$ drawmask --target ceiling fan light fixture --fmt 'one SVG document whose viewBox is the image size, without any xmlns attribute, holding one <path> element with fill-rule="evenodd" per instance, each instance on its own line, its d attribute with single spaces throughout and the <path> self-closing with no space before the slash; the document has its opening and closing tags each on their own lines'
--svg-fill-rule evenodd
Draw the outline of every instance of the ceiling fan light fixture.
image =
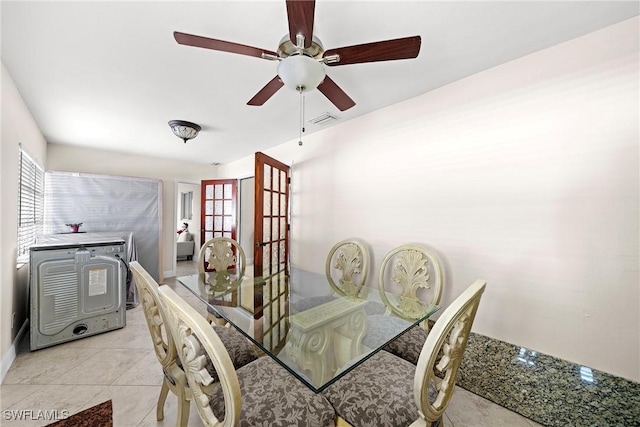
<svg viewBox="0 0 640 427">
<path fill-rule="evenodd" d="M 187 141 L 196 137 L 201 129 L 201 126 L 194 123 L 182 120 L 172 120 L 168 122 L 173 132 L 177 137 L 182 138 L 185 144 Z"/>
<path fill-rule="evenodd" d="M 287 57 L 280 61 L 277 72 L 284 85 L 299 92 L 305 92 L 315 89 L 324 79 L 326 75 L 323 64 L 313 58 L 302 54 L 298 54 Z"/>
</svg>

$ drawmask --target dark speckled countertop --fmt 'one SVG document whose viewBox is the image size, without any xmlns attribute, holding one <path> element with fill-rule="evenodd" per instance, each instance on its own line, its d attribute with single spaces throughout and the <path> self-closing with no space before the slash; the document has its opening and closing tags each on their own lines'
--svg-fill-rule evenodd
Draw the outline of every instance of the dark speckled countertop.
<svg viewBox="0 0 640 427">
<path fill-rule="evenodd" d="M 634 382 L 548 355 L 473 333 L 470 338 L 458 376 L 458 385 L 472 392 L 546 426 L 618 426 L 631 427 L 640 426 L 640 383 Z"/>
</svg>

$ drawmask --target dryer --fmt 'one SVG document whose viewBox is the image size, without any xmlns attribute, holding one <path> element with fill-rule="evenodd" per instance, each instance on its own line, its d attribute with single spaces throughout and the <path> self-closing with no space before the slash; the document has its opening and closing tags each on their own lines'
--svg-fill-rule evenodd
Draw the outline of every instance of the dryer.
<svg viewBox="0 0 640 427">
<path fill-rule="evenodd" d="M 124 327 L 126 323 L 126 282 L 128 267 L 126 263 L 126 249 L 124 239 L 109 233 L 71 233 L 44 236 L 39 242 L 30 248 L 30 349 L 35 350 L 108 331 Z"/>
</svg>

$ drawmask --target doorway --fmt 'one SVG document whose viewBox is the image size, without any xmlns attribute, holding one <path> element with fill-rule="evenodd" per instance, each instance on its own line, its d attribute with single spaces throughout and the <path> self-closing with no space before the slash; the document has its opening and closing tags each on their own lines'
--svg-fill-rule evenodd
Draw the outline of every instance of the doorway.
<svg viewBox="0 0 640 427">
<path fill-rule="evenodd" d="M 239 181 L 239 195 L 238 218 L 238 241 L 245 252 L 247 260 L 247 265 L 253 268 L 254 258 L 254 226 L 255 200 L 255 177 L 242 178 Z"/>
<path fill-rule="evenodd" d="M 193 242 L 193 252 L 190 256 L 196 261 L 199 249 L 201 244 L 200 235 L 200 220 L 199 215 L 201 202 L 200 191 L 200 184 L 181 182 L 177 182 L 176 187 L 176 217 L 175 231 L 181 230 L 186 227 Z M 175 250 L 178 258 L 178 253 L 177 242 L 181 234 L 176 233 L 176 246 Z"/>
</svg>

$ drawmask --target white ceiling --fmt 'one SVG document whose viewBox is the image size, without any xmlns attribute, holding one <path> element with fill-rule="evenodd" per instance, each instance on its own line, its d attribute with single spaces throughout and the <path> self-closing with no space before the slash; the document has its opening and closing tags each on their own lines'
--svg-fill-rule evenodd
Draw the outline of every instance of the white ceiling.
<svg viewBox="0 0 640 427">
<path fill-rule="evenodd" d="M 276 75 L 277 63 L 247 56 L 178 45 L 172 35 L 176 31 L 231 41 L 273 51 L 288 30 L 285 1 L 249 1 L 170 2 L 166 1 L 116 2 L 2 1 L 2 59 L 48 142 L 77 145 L 205 163 L 226 163 L 299 137 L 299 95 L 285 86 L 261 107 L 246 106 L 247 101 Z M 356 103 L 355 107 L 340 113 L 317 89 L 306 94 L 306 120 L 327 112 L 338 117 L 338 123 L 424 93 L 483 70 L 638 15 L 638 1 L 481 2 L 435 1 L 316 1 L 314 33 L 327 49 L 415 35 L 422 36 L 422 49 L 417 59 L 327 67 L 327 73 Z M 200 124 L 203 129 L 197 138 L 185 144 L 171 133 L 167 121 L 178 118 Z M 306 125 L 307 134 L 322 128 Z"/>
</svg>

